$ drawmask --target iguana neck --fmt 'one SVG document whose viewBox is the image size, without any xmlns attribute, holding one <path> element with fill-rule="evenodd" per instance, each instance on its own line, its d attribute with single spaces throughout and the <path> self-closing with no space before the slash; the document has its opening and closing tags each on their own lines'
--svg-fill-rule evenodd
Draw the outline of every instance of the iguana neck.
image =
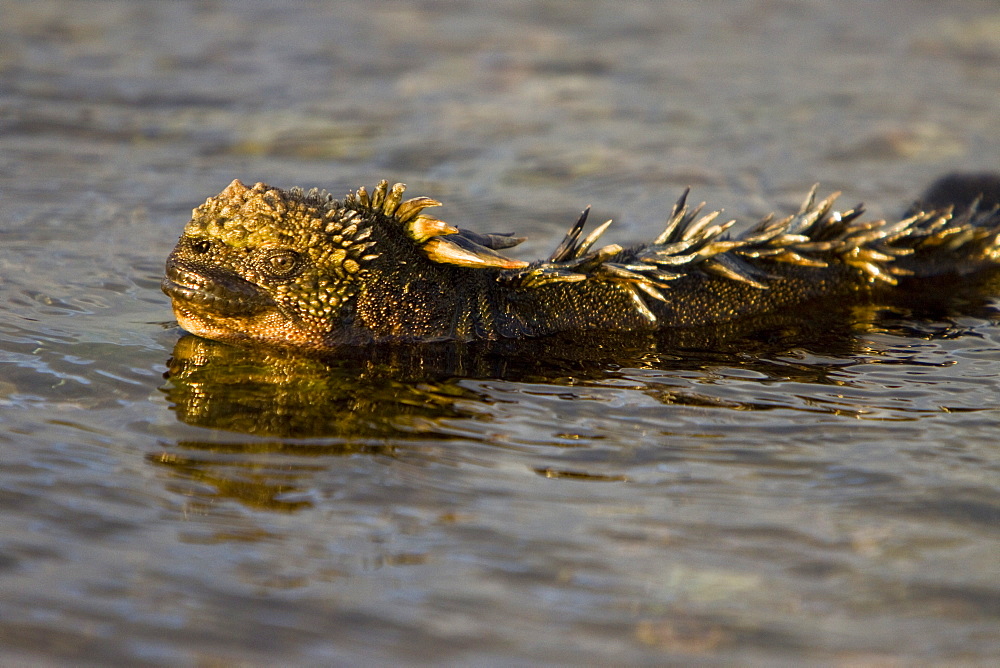
<svg viewBox="0 0 1000 668">
<path fill-rule="evenodd" d="M 396 272 L 374 282 L 359 295 L 356 303 L 352 340 L 379 343 L 446 340 L 466 341 L 543 336 L 567 330 L 654 329 L 653 325 L 638 312 L 629 292 L 611 283 L 593 280 L 576 283 L 560 283 L 528 289 L 511 285 L 505 280 L 510 273 L 499 270 L 472 270 L 460 267 L 425 268 L 418 273 Z"/>
</svg>

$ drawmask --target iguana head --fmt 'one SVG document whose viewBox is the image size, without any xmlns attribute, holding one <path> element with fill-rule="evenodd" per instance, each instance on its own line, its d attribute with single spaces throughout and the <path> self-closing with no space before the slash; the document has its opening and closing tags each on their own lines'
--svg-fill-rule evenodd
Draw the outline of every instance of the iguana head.
<svg viewBox="0 0 1000 668">
<path fill-rule="evenodd" d="M 424 196 L 402 201 L 405 185 L 381 182 L 370 195 L 362 187 L 339 202 L 324 191 L 280 190 L 259 182 L 250 189 L 236 179 L 223 191 L 194 210 L 192 218 L 167 261 L 162 289 L 172 300 L 178 323 L 187 331 L 211 339 L 232 342 L 255 341 L 286 346 L 324 349 L 342 343 L 360 343 L 375 339 L 357 306 L 359 299 L 376 283 L 391 280 L 401 284 L 400 274 L 419 276 L 423 282 L 443 265 L 517 267 L 525 265 L 500 256 L 476 243 L 475 237 L 421 212 L 440 203 Z"/>
</svg>

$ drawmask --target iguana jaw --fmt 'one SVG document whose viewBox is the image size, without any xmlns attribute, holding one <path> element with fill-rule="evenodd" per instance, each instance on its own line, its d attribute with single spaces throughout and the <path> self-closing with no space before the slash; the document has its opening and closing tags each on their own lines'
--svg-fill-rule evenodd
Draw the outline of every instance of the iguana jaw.
<svg viewBox="0 0 1000 668">
<path fill-rule="evenodd" d="M 197 271 L 172 256 L 167 261 L 166 274 L 161 283 L 161 290 L 171 298 L 174 313 L 179 325 L 186 331 L 210 339 L 231 343 L 259 340 L 275 345 L 306 347 L 316 345 L 315 336 L 310 337 L 298 326 L 295 318 L 291 316 L 257 286 L 234 274 L 216 271 Z"/>
<path fill-rule="evenodd" d="M 160 287 L 175 303 L 182 302 L 194 309 L 208 311 L 223 316 L 251 316 L 276 306 L 273 300 L 264 293 L 259 287 L 232 273 L 221 271 L 207 271 L 196 269 L 171 256 L 166 263 L 166 271 Z"/>
</svg>

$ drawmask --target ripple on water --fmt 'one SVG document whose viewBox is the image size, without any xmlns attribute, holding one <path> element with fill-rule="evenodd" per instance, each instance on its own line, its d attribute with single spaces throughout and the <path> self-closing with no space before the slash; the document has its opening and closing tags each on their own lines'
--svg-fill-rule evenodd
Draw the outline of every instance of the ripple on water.
<svg viewBox="0 0 1000 668">
<path fill-rule="evenodd" d="M 180 337 L 158 285 L 165 257 L 193 206 L 235 178 L 345 190 L 385 176 L 447 202 L 446 219 L 476 229 L 529 233 L 524 258 L 543 256 L 583 204 L 618 220 L 618 240 L 648 238 L 682 187 L 740 217 L 795 206 L 813 178 L 892 214 L 945 164 L 996 169 L 996 18 L 988 2 L 910 4 L 904 13 L 890 3 L 559 3 L 313 3 L 295 12 L 258 0 L 235 3 L 36 2 L 6 4 L 0 27 L 0 217 L 0 518 L 0 662 L 19 664 L 408 664 L 864 664 L 987 663 L 1000 653 L 997 636 L 998 334 L 994 304 L 969 301 L 933 314 L 874 308 L 802 326 L 685 342 L 642 339 L 605 346 L 542 344 L 510 352 L 441 348 L 320 360 L 234 349 Z"/>
</svg>

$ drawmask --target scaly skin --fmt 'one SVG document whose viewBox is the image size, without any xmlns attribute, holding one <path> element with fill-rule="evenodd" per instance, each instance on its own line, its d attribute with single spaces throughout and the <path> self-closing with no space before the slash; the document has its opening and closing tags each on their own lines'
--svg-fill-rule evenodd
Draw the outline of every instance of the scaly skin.
<svg viewBox="0 0 1000 668">
<path fill-rule="evenodd" d="M 672 209 L 665 231 L 651 244 L 625 249 L 612 244 L 591 250 L 606 225 L 581 240 L 587 211 L 549 259 L 529 264 L 508 258 L 497 252 L 521 241 L 507 235 L 486 235 L 460 230 L 422 212 L 439 203 L 427 198 L 402 199 L 404 186 L 382 183 L 369 195 L 363 187 L 340 202 L 322 191 L 281 190 L 259 183 L 250 189 L 237 181 L 196 209 L 167 263 L 162 288 L 171 298 L 178 323 L 192 334 L 227 342 L 253 342 L 323 351 L 346 345 L 535 337 L 571 331 L 638 331 L 703 326 L 792 309 L 820 308 L 831 300 L 864 302 L 899 290 L 920 291 L 923 278 L 986 272 L 998 266 L 1000 175 L 943 178 L 928 191 L 929 211 L 916 206 L 902 222 L 861 221 L 861 208 L 838 213 L 832 209 L 835 195 L 817 203 L 812 192 L 797 214 L 780 220 L 768 218 L 733 238 L 712 214 L 688 209 L 684 196 Z"/>
</svg>

